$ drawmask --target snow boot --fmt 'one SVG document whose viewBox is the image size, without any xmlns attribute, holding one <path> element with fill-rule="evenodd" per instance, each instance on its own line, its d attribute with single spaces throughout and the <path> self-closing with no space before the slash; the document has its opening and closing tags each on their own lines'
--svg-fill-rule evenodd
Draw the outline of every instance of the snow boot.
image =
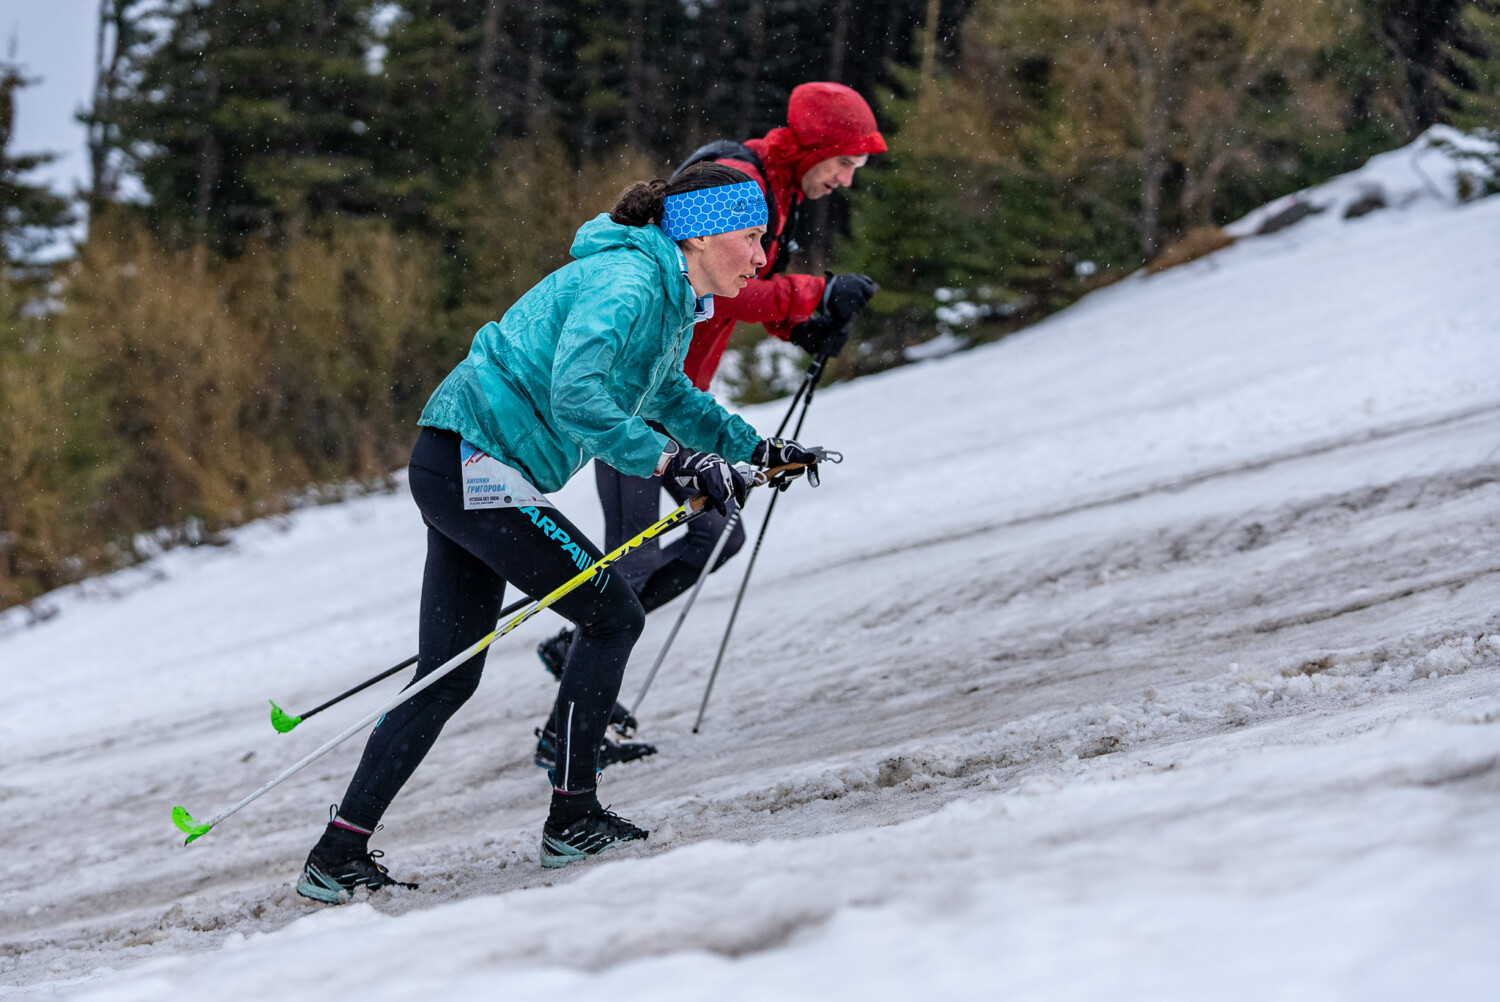
<svg viewBox="0 0 1500 1002">
<path fill-rule="evenodd" d="M 386 868 L 377 861 L 383 854 L 381 850 L 367 851 L 343 860 L 332 860 L 323 858 L 316 847 L 309 856 L 296 887 L 297 893 L 312 900 L 333 904 L 347 903 L 359 886 L 367 886 L 371 892 L 390 885 L 416 890 L 419 884 L 398 881 L 390 877 Z"/>
<path fill-rule="evenodd" d="M 550 817 L 543 829 L 540 851 L 540 863 L 543 868 L 559 868 L 597 854 L 624 842 L 648 839 L 649 832 L 614 814 L 606 807 L 597 807 L 597 797 L 589 793 L 592 806 L 588 813 L 564 825 Z"/>
<path fill-rule="evenodd" d="M 617 742 L 607 737 L 601 743 L 598 764 L 600 770 L 612 765 L 628 762 L 655 754 L 658 750 L 650 743 L 625 741 Z M 549 727 L 535 729 L 538 740 L 534 755 L 534 762 L 538 767 L 551 770 L 556 768 L 557 739 L 556 734 L 549 723 Z"/>
</svg>

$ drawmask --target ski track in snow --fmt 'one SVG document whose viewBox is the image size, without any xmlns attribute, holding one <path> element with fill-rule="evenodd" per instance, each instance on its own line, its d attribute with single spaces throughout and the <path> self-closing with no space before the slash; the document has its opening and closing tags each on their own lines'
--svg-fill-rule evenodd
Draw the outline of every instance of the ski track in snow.
<svg viewBox="0 0 1500 1002">
<path fill-rule="evenodd" d="M 1405 209 L 1254 239 L 1160 276 L 1132 278 L 1003 343 L 819 392 L 806 436 L 849 455 L 815 493 L 800 485 L 781 502 L 701 734 L 689 730 L 747 552 L 709 582 L 641 712 L 659 756 L 607 772 L 600 796 L 654 832 L 649 842 L 558 873 L 535 865 L 547 783 L 529 756 L 554 689 L 530 649 L 559 623 L 545 616 L 491 650 L 486 679 L 395 803 L 376 842 L 419 892 L 383 892 L 331 910 L 298 899 L 290 884 L 363 747 L 356 738 L 185 850 L 166 816 L 176 802 L 207 818 L 384 698 L 389 682 L 281 737 L 269 729 L 264 699 L 298 710 L 413 652 L 424 535 L 403 488 L 242 528 L 223 550 L 180 551 L 46 598 L 52 618 L 27 627 L 19 611 L 0 619 L 5 715 L 0 724 L 0 995 L 148 999 L 184 992 L 298 999 L 326 996 L 330 970 L 360 969 L 360 996 L 397 999 L 446 991 L 483 997 L 609 987 L 652 998 L 979 998 L 1481 998 L 1500 974 L 1500 675 L 1500 198 L 1453 208 L 1415 181 Z M 649 621 L 621 695 L 631 702 L 677 611 L 675 604 Z M 586 474 L 559 493 L 559 505 L 598 538 L 598 508 Z M 1379 159 L 1366 170 L 1391 186 L 1399 162 Z M 784 403 L 746 412 L 771 429 Z M 753 540 L 765 499 L 746 513 Z"/>
</svg>

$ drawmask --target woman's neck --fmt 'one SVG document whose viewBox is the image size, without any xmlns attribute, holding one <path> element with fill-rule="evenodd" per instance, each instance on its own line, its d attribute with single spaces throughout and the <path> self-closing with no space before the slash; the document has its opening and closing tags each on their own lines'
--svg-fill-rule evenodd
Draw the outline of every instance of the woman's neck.
<svg viewBox="0 0 1500 1002">
<path fill-rule="evenodd" d="M 712 290 L 708 288 L 709 282 L 708 278 L 697 255 L 689 255 L 679 247 L 678 252 L 683 265 L 683 270 L 693 290 L 695 297 L 700 299 L 712 294 Z"/>
</svg>

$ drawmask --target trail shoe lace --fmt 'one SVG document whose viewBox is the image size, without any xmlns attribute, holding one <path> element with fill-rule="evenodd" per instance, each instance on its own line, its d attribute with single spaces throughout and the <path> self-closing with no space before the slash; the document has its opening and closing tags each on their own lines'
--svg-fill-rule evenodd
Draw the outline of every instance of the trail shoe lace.
<svg viewBox="0 0 1500 1002">
<path fill-rule="evenodd" d="M 624 842 L 648 839 L 649 832 L 616 815 L 606 807 L 592 812 L 560 829 L 555 828 L 550 824 L 544 824 L 540 850 L 540 861 L 543 868 L 559 868 L 600 853 Z"/>
<path fill-rule="evenodd" d="M 391 885 L 415 890 L 419 884 L 398 881 L 389 876 L 387 869 L 377 861 L 384 854 L 379 850 L 363 853 L 342 861 L 325 860 L 315 851 L 309 855 L 296 888 L 297 893 L 312 900 L 333 904 L 345 903 L 351 900 L 356 889 L 363 885 L 372 891 Z"/>
<path fill-rule="evenodd" d="M 658 748 L 646 742 L 615 741 L 607 737 L 601 743 L 597 767 L 601 770 L 611 765 L 624 763 L 656 754 Z M 534 762 L 538 767 L 550 770 L 556 769 L 557 737 L 552 727 L 536 729 L 537 743 L 534 755 Z"/>
</svg>

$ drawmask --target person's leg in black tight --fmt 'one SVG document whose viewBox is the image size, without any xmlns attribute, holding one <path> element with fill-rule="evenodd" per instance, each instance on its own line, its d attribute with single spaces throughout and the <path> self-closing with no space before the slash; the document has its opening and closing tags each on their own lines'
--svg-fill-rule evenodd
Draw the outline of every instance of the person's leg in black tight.
<svg viewBox="0 0 1500 1002">
<path fill-rule="evenodd" d="M 385 715 L 371 734 L 360 763 L 340 805 L 339 819 L 365 830 L 373 830 L 398 792 L 435 741 L 449 717 L 472 695 L 480 681 L 487 651 L 481 653 Z M 429 528 L 427 557 L 422 589 L 418 666 L 413 681 L 417 681 L 492 631 L 503 601 L 505 582 L 488 565 L 435 529 Z"/>
<path fill-rule="evenodd" d="M 601 578 L 575 590 L 551 608 L 576 624 L 575 637 L 565 662 L 553 715 L 553 728 L 558 737 L 554 788 L 569 793 L 594 789 L 599 753 L 630 654 L 644 627 L 645 612 L 627 583 L 606 569 Z M 563 516 L 551 511 L 561 531 L 567 533 L 592 562 L 602 556 Z"/>
<path fill-rule="evenodd" d="M 638 590 L 642 606 L 648 613 L 664 605 L 693 586 L 707 564 L 727 522 L 727 518 L 711 511 L 688 525 L 684 538 L 662 548 L 662 562 Z M 742 519 L 736 521 L 713 569 L 718 570 L 743 547 L 746 538 Z M 692 495 L 689 489 L 664 481 L 661 485 L 679 505 Z"/>
<path fill-rule="evenodd" d="M 428 673 L 493 629 L 507 580 L 531 595 L 546 595 L 601 555 L 555 508 L 463 510 L 457 436 L 424 430 L 413 455 L 409 476 L 412 493 L 429 527 L 429 552 L 423 587 L 419 672 Z M 579 636 L 564 672 L 559 703 L 569 709 L 560 732 L 559 784 L 564 793 L 589 792 L 593 788 L 597 754 L 632 646 L 643 628 L 644 612 L 629 585 L 607 570 L 558 601 L 551 608 L 577 624 Z M 432 744 L 448 718 L 472 694 L 482 671 L 482 658 L 477 657 L 388 714 L 375 728 L 340 808 L 339 823 L 330 824 L 320 850 L 362 854 L 370 832 Z"/>
<path fill-rule="evenodd" d="M 551 722 L 557 741 L 554 771 L 554 799 L 548 823 L 559 829 L 600 808 L 594 793 L 600 750 L 631 651 L 644 626 L 644 611 L 630 586 L 610 567 L 559 599 L 550 608 L 575 624 L 575 637 L 565 662 Z M 508 509 L 463 513 L 485 517 L 434 521 L 513 584 L 532 595 L 544 595 L 602 556 L 572 523 L 554 508 Z"/>
<path fill-rule="evenodd" d="M 474 693 L 482 674 L 486 652 L 482 652 L 383 716 L 369 736 L 359 764 L 337 809 L 310 855 L 308 865 L 326 871 L 313 880 L 312 896 L 329 902 L 339 899 L 327 876 L 347 882 L 351 873 L 376 883 L 389 880 L 368 854 L 368 841 L 391 802 L 437 738 L 447 720 Z M 493 630 L 503 598 L 505 582 L 485 564 L 430 526 L 421 600 L 418 667 L 413 681 L 422 678 Z M 431 474 L 415 466 L 410 476 L 420 479 Z M 309 885 L 307 872 L 298 888 Z"/>
<path fill-rule="evenodd" d="M 604 519 L 605 551 L 612 551 L 654 523 L 660 516 L 661 478 L 625 476 L 601 460 L 594 460 L 595 483 Z M 663 561 L 658 540 L 649 540 L 615 565 L 618 572 L 638 595 Z M 574 635 L 572 629 L 566 628 L 558 634 L 539 643 L 536 651 L 542 663 L 555 677 L 559 677 Z M 539 732 L 537 764 L 549 763 L 554 755 L 551 720 Z M 612 721 L 626 736 L 633 730 L 636 721 L 621 704 L 613 710 Z M 626 760 L 653 752 L 649 745 L 625 745 Z"/>
<path fill-rule="evenodd" d="M 557 601 L 550 608 L 575 624 L 576 636 L 565 662 L 554 721 L 559 739 L 557 786 L 571 793 L 593 789 L 596 758 L 631 650 L 644 625 L 644 613 L 632 589 L 611 567 Z M 552 508 L 463 511 L 455 461 L 454 479 L 445 482 L 440 496 L 428 497 L 418 493 L 418 481 L 413 473 L 413 491 L 429 523 L 486 564 L 491 570 L 531 596 L 545 595 L 603 555 L 564 515 Z"/>
</svg>

